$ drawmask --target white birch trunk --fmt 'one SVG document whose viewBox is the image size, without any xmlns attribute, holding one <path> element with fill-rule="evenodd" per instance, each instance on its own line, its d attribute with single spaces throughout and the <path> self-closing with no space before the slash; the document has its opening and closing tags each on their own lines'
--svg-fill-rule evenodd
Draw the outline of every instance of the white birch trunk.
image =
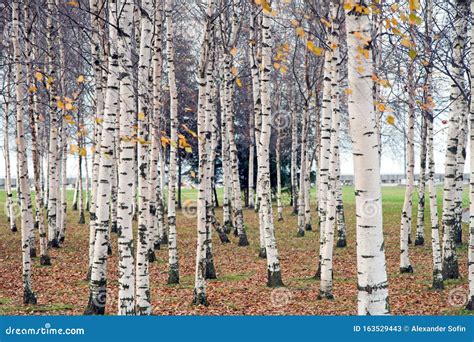
<svg viewBox="0 0 474 342">
<path fill-rule="evenodd" d="M 23 102 L 26 97 L 24 86 L 24 72 L 21 58 L 22 54 L 20 38 L 20 18 L 19 1 L 14 0 L 12 6 L 12 27 L 13 61 L 15 69 L 15 75 L 16 111 L 16 125 L 17 133 L 16 137 L 17 147 L 17 161 L 19 178 L 18 179 L 20 190 L 19 196 L 20 202 L 22 260 L 23 304 L 37 304 L 36 296 L 32 289 L 31 274 L 31 261 L 29 239 L 34 226 L 31 202 L 29 180 L 28 175 L 27 148 L 25 139 Z"/>
<path fill-rule="evenodd" d="M 443 275 L 443 279 L 454 279 L 460 277 L 455 242 L 455 223 L 456 193 L 457 159 L 460 135 L 460 126 L 463 121 L 464 112 L 467 110 L 467 104 L 460 87 L 464 90 L 465 86 L 463 66 L 463 52 L 467 37 L 467 20 L 469 9 L 465 0 L 457 0 L 456 5 L 457 9 L 454 23 L 456 34 L 453 49 L 453 60 L 451 73 L 456 81 L 452 83 L 450 98 L 452 102 L 450 109 L 450 115 L 446 150 L 445 165 L 445 173 L 443 196 L 443 212 L 442 216 L 443 230 L 442 259 Z"/>
<path fill-rule="evenodd" d="M 170 94 L 170 133 L 170 155 L 168 185 L 168 234 L 169 269 L 168 284 L 174 284 L 179 283 L 179 269 L 177 245 L 176 222 L 176 200 L 177 162 L 178 136 L 177 138 L 178 122 L 178 96 L 176 82 L 174 59 L 173 25 L 172 12 L 173 0 L 166 0 L 165 7 L 166 29 L 166 44 L 168 68 L 168 78 Z"/>
<path fill-rule="evenodd" d="M 101 155 L 98 172 L 98 177 L 97 198 L 95 211 L 96 215 L 95 224 L 95 236 L 92 266 L 90 284 L 90 293 L 88 305 L 84 314 L 93 315 L 102 315 L 105 313 L 107 276 L 107 253 L 109 236 L 110 214 L 110 182 L 114 159 L 114 141 L 116 127 L 117 115 L 119 108 L 119 81 L 117 77 L 119 73 L 118 52 L 115 44 L 118 38 L 118 31 L 116 26 L 118 6 L 116 0 L 111 0 L 108 5 L 109 7 L 109 33 L 110 51 L 108 63 L 108 76 L 104 108 L 104 117 L 100 147 L 100 153 Z"/>
<path fill-rule="evenodd" d="M 122 32 L 119 42 L 120 56 L 121 61 L 119 70 L 122 77 L 120 81 L 120 97 L 119 144 L 117 191 L 117 226 L 119 263 L 118 268 L 119 278 L 118 315 L 135 315 L 135 264 L 133 244 L 133 214 L 135 171 L 135 144 L 133 138 L 134 133 L 133 128 L 136 123 L 134 95 L 132 82 L 133 74 L 132 50 L 131 46 L 132 24 L 133 0 L 123 0 L 122 14 L 119 22 Z"/>
<path fill-rule="evenodd" d="M 348 105 L 354 164 L 356 205 L 357 268 L 358 272 L 358 315 L 383 315 L 389 313 L 388 294 L 388 284 L 386 268 L 383 233 L 380 168 L 380 159 L 378 143 L 376 118 L 371 100 L 367 100 L 367 94 L 373 94 L 373 82 L 371 78 L 373 70 L 370 47 L 362 44 L 361 48 L 368 50 L 369 58 L 362 56 L 357 57 L 360 42 L 357 35 L 370 39 L 369 15 L 357 13 L 353 7 L 346 14 L 347 39 L 348 51 L 348 70 L 349 86 L 353 93 L 349 95 Z M 358 62 L 363 69 L 357 69 Z"/>
</svg>

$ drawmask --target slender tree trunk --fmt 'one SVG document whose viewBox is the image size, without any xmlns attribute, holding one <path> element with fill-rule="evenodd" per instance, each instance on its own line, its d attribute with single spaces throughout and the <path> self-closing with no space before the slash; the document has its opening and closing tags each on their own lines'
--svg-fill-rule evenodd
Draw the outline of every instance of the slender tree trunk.
<svg viewBox="0 0 474 342">
<path fill-rule="evenodd" d="M 172 16 L 172 10 L 173 0 L 166 0 L 165 10 L 166 26 L 166 43 L 168 63 L 168 78 L 170 93 L 170 116 L 171 134 L 169 171 L 168 196 L 168 233 L 169 271 L 168 284 L 174 284 L 179 283 L 179 268 L 177 248 L 176 221 L 176 191 L 177 173 L 176 169 L 178 142 L 177 132 L 178 128 L 178 96 L 176 83 L 174 59 L 173 25 Z"/>
<path fill-rule="evenodd" d="M 332 24 L 331 31 L 330 46 L 336 46 L 333 49 L 326 51 L 326 58 L 330 59 L 329 72 L 331 91 L 331 108 L 332 114 L 330 136 L 330 152 L 328 176 L 328 189 L 326 203 L 326 218 L 324 226 L 324 231 L 323 244 L 321 254 L 321 276 L 320 289 L 318 299 L 334 299 L 332 291 L 333 287 L 333 257 L 334 233 L 336 222 L 336 212 L 338 191 L 339 165 L 339 137 L 340 115 L 340 107 L 339 98 L 340 94 L 339 83 L 339 69 L 340 65 L 339 50 L 339 35 L 340 33 L 337 15 L 338 8 L 331 2 L 330 7 L 331 20 Z"/>
<path fill-rule="evenodd" d="M 425 209 L 425 203 L 426 181 L 426 169 L 427 147 L 427 128 L 426 117 L 423 115 L 421 119 L 422 122 L 421 127 L 421 136 L 420 159 L 420 172 L 418 188 L 418 200 L 417 221 L 417 225 L 415 241 L 415 246 L 424 245 L 424 221 L 425 217 L 424 213 Z"/>
<path fill-rule="evenodd" d="M 153 16 L 153 5 L 151 0 L 144 0 L 141 4 L 141 26 L 140 53 L 138 75 L 139 87 L 138 85 L 139 105 L 138 140 L 138 168 L 139 172 L 138 185 L 138 229 L 136 270 L 137 268 L 136 287 L 137 295 L 136 312 L 140 315 L 148 315 L 151 313 L 149 268 L 149 260 L 155 261 L 154 250 L 151 241 L 150 199 L 149 166 L 149 141 L 150 137 L 149 130 L 150 110 L 151 112 L 150 103 L 149 82 L 153 28 L 151 19 Z"/>
<path fill-rule="evenodd" d="M 281 138 L 280 125 L 277 125 L 277 131 L 276 152 L 275 150 L 276 158 L 276 162 L 277 184 L 277 203 L 278 221 L 283 221 L 283 208 L 281 196 L 282 192 L 281 181 L 281 154 L 280 150 L 281 146 Z"/>
<path fill-rule="evenodd" d="M 258 160 L 259 170 L 258 174 L 261 185 L 261 201 L 259 205 L 263 218 L 265 240 L 265 244 L 267 259 L 267 286 L 272 287 L 276 287 L 283 286 L 281 275 L 280 261 L 276 243 L 273 220 L 273 215 L 271 195 L 270 168 L 270 154 L 271 122 L 271 88 L 270 84 L 272 63 L 272 52 L 271 21 L 270 16 L 272 15 L 267 11 L 263 11 L 262 16 L 262 61 L 261 84 L 261 98 L 262 102 L 261 113 L 261 122 L 259 146 L 259 156 Z"/>
<path fill-rule="evenodd" d="M 32 288 L 31 275 L 31 262 L 29 238 L 34 227 L 33 216 L 31 204 L 30 190 L 28 174 L 27 149 L 25 138 L 24 121 L 25 115 L 22 104 L 26 96 L 24 86 L 24 73 L 22 61 L 22 54 L 20 38 L 20 16 L 19 1 L 14 0 L 12 6 L 12 25 L 13 61 L 15 69 L 15 75 L 16 111 L 16 125 L 17 133 L 16 137 L 17 149 L 17 163 L 18 167 L 20 192 L 19 194 L 21 215 L 21 234 L 22 256 L 23 299 L 23 304 L 36 304 L 37 300 Z"/>
<path fill-rule="evenodd" d="M 410 59 L 407 73 L 408 103 L 408 119 L 406 135 L 406 151 L 407 159 L 406 163 L 407 175 L 405 195 L 401 218 L 400 243 L 400 273 L 412 273 L 413 269 L 410 262 L 409 255 L 409 237 L 412 225 L 412 214 L 414 183 L 414 166 L 415 162 L 414 149 L 414 136 L 415 114 L 415 91 L 414 68 L 414 60 Z M 413 28 L 411 26 L 410 31 L 411 38 L 413 36 L 412 32 Z"/>
<path fill-rule="evenodd" d="M 468 258 L 468 272 L 469 292 L 468 301 L 466 307 L 467 310 L 474 310 L 474 154 L 471 152 L 470 157 L 470 214 L 469 235 Z M 474 150 L 474 103 L 471 101 L 469 117 L 470 123 L 470 151 Z M 471 70 L 471 94 L 474 94 L 474 64 L 471 62 L 470 72 Z M 471 38 L 470 50 L 471 56 L 471 60 L 474 60 L 474 42 Z M 470 8 L 472 13 L 474 13 L 474 1 L 471 0 Z M 474 35 L 474 27 L 471 27 L 471 37 Z"/>
<path fill-rule="evenodd" d="M 47 0 L 47 7 L 48 12 L 47 21 L 48 30 L 47 34 L 48 54 L 48 77 L 52 82 L 49 83 L 50 128 L 49 146 L 48 155 L 48 183 L 48 197 L 48 247 L 59 248 L 58 234 L 59 232 L 57 223 L 58 181 L 59 172 L 58 163 L 58 130 L 59 126 L 58 113 L 55 96 L 57 95 L 57 86 L 55 60 L 55 46 L 52 42 L 56 39 L 53 35 L 56 31 L 55 23 L 57 14 L 57 9 L 54 0 Z"/>
<path fill-rule="evenodd" d="M 452 102 L 448 129 L 448 133 L 445 162 L 445 174 L 443 196 L 443 212 L 442 216 L 443 230 L 442 259 L 443 275 L 443 279 L 454 279 L 460 277 L 456 250 L 455 247 L 455 226 L 456 219 L 455 215 L 456 207 L 456 180 L 457 172 L 463 170 L 457 170 L 457 160 L 460 135 L 460 125 L 463 121 L 465 110 L 467 111 L 467 103 L 462 93 L 465 88 L 463 65 L 463 53 L 467 37 L 467 20 L 469 13 L 469 8 L 466 1 L 462 0 L 457 0 L 456 5 L 457 9 L 455 19 L 455 27 L 456 35 L 453 48 L 453 60 L 451 73 L 456 80 L 451 87 L 451 93 L 450 97 Z"/>
<path fill-rule="evenodd" d="M 348 70 L 349 86 L 353 93 L 349 95 L 348 104 L 354 163 L 356 206 L 357 267 L 358 271 L 358 315 L 383 315 L 389 313 L 388 294 L 388 282 L 387 278 L 383 234 L 380 168 L 380 157 L 378 143 L 376 117 L 373 106 L 372 101 L 367 101 L 367 94 L 373 93 L 373 82 L 371 77 L 373 70 L 370 47 L 367 43 L 361 46 L 358 36 L 362 36 L 364 41 L 369 41 L 370 35 L 369 15 L 357 13 L 354 7 L 346 12 L 346 19 L 348 54 Z M 360 47 L 369 53 L 369 58 L 365 58 L 360 53 Z M 363 69 L 357 68 L 357 63 L 361 63 Z"/>
<path fill-rule="evenodd" d="M 9 135 L 10 125 L 9 121 L 10 117 L 10 80 L 12 79 L 11 70 L 12 69 L 8 68 L 6 77 L 7 83 L 5 94 L 5 118 L 4 125 L 5 123 L 4 144 L 5 172 L 5 182 L 6 202 L 6 206 L 9 225 L 11 232 L 17 232 L 16 220 L 16 216 L 14 206 L 11 177 L 10 156 Z"/>
<path fill-rule="evenodd" d="M 135 265 L 133 243 L 133 213 L 135 170 L 135 145 L 133 138 L 136 121 L 134 106 L 134 96 L 132 80 L 133 76 L 132 47 L 132 22 L 133 0 L 124 0 L 119 23 L 122 29 L 119 44 L 121 62 L 119 71 L 122 76 L 120 83 L 120 96 L 119 145 L 117 191 L 117 223 L 119 262 L 118 268 L 119 274 L 118 315 L 135 315 Z"/>
<path fill-rule="evenodd" d="M 107 74 L 101 67 L 103 63 L 100 37 L 103 32 L 100 20 L 103 0 L 89 0 L 90 11 L 91 13 L 90 18 L 92 30 L 91 35 L 91 52 L 94 68 L 93 68 L 95 83 L 95 92 L 94 96 L 95 104 L 94 136 L 93 155 L 92 159 L 91 192 L 89 232 L 89 266 L 87 275 L 87 279 L 90 279 L 90 274 L 92 265 L 95 235 L 95 220 L 96 216 L 95 211 L 97 198 L 98 176 L 98 171 L 100 160 L 100 146 L 102 130 L 104 103 L 104 96 L 103 81 L 106 80 Z"/>
<path fill-rule="evenodd" d="M 100 159 L 98 174 L 97 198 L 95 212 L 96 216 L 95 221 L 95 234 L 92 266 L 90 284 L 90 293 L 88 305 L 84 314 L 93 315 L 102 315 L 105 313 L 107 276 L 107 253 L 109 236 L 110 214 L 110 190 L 111 186 L 110 182 L 114 159 L 114 139 L 116 126 L 117 114 L 119 107 L 119 81 L 117 77 L 119 73 L 118 53 L 115 43 L 118 38 L 117 19 L 117 11 L 118 9 L 116 0 L 111 0 L 108 5 L 109 7 L 109 32 L 110 52 L 108 60 L 108 76 L 104 108 L 104 120 L 102 126 L 102 130 L 100 148 L 100 154 L 104 157 Z"/>
<path fill-rule="evenodd" d="M 319 171 L 318 192 L 319 194 L 318 199 L 320 227 L 320 235 L 319 262 L 315 277 L 320 278 L 321 271 L 322 253 L 324 242 L 326 221 L 327 217 L 326 211 L 327 209 L 327 202 L 329 169 L 331 129 L 332 106 L 331 95 L 331 70 L 330 68 L 332 59 L 329 53 L 325 53 L 324 69 L 322 114 L 321 123 L 321 147 L 319 165 Z"/>
<path fill-rule="evenodd" d="M 293 209 L 293 215 L 298 215 L 298 193 L 297 170 L 297 157 L 298 139 L 297 141 L 298 127 L 297 114 L 296 109 L 293 109 L 291 116 L 292 127 L 291 134 L 291 170 L 290 174 L 291 180 L 291 198 Z"/>
</svg>

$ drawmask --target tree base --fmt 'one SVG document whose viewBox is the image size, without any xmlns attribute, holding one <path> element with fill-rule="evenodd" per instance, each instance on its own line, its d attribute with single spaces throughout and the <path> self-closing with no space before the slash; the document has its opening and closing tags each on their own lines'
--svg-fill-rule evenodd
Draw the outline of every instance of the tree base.
<svg viewBox="0 0 474 342">
<path fill-rule="evenodd" d="M 409 234 L 408 237 L 408 244 L 412 244 L 411 234 Z"/>
<path fill-rule="evenodd" d="M 321 289 L 317 297 L 318 300 L 322 300 L 325 299 L 330 300 L 334 300 L 334 296 L 331 292 L 321 291 Z"/>
<path fill-rule="evenodd" d="M 400 273 L 413 273 L 413 267 L 410 265 L 406 267 L 400 267 Z"/>
<path fill-rule="evenodd" d="M 155 251 L 158 250 L 162 249 L 161 248 L 161 243 L 159 242 L 155 242 L 154 245 L 154 247 L 153 247 Z"/>
<path fill-rule="evenodd" d="M 433 279 L 432 288 L 432 289 L 437 290 L 443 290 L 444 288 L 444 284 L 442 279 Z"/>
<path fill-rule="evenodd" d="M 284 285 L 281 276 L 281 271 L 277 271 L 273 272 L 269 270 L 267 272 L 267 286 L 270 287 L 274 288 L 275 287 L 283 287 Z"/>
<path fill-rule="evenodd" d="M 305 230 L 308 231 L 312 231 L 312 225 L 309 223 L 305 225 Z"/>
<path fill-rule="evenodd" d="M 304 237 L 305 235 L 305 231 L 302 229 L 298 229 L 296 236 L 297 237 Z"/>
<path fill-rule="evenodd" d="M 281 213 L 279 214 L 278 215 L 278 222 L 280 222 L 284 221 L 284 219 Z"/>
<path fill-rule="evenodd" d="M 443 260 L 442 269 L 443 280 L 450 279 L 458 279 L 460 276 L 458 262 L 454 257 L 452 257 Z"/>
<path fill-rule="evenodd" d="M 72 205 L 72 209 L 73 211 L 77 211 L 78 209 L 78 204 L 77 203 L 73 203 Z"/>
<path fill-rule="evenodd" d="M 112 247 L 111 243 L 109 241 L 107 247 L 107 252 L 108 256 L 111 256 L 113 254 Z"/>
<path fill-rule="evenodd" d="M 415 241 L 414 245 L 416 246 L 420 246 L 424 245 L 424 237 L 422 236 L 418 236 L 415 240 Z"/>
<path fill-rule="evenodd" d="M 156 261 L 157 261 L 156 255 L 155 254 L 154 249 L 149 249 L 147 255 L 148 261 L 151 263 L 155 262 Z"/>
<path fill-rule="evenodd" d="M 37 303 L 37 299 L 35 293 L 31 291 L 31 289 L 27 288 L 29 289 L 24 289 L 23 300 L 23 304 L 28 305 L 36 305 Z"/>
<path fill-rule="evenodd" d="M 217 279 L 217 276 L 213 261 L 212 258 L 210 261 L 209 258 L 206 262 L 205 279 Z"/>
<path fill-rule="evenodd" d="M 170 268 L 168 274 L 168 279 L 167 283 L 170 284 L 179 284 L 180 281 L 179 276 L 179 269 L 177 264 L 173 264 L 175 265 L 170 265 Z"/>
<path fill-rule="evenodd" d="M 221 243 L 228 243 L 232 242 L 230 240 L 223 230 L 222 229 L 219 233 L 218 232 L 219 236 Z"/>
<path fill-rule="evenodd" d="M 16 224 L 12 225 L 14 226 L 11 226 L 10 231 L 14 233 L 18 231 Z"/>
<path fill-rule="evenodd" d="M 118 233 L 118 227 L 117 222 L 112 222 L 111 227 L 111 233 Z"/>
<path fill-rule="evenodd" d="M 64 243 L 65 239 L 64 235 L 63 237 L 62 235 L 59 239 L 59 241 L 61 244 Z"/>
<path fill-rule="evenodd" d="M 34 229 L 37 230 L 39 229 L 39 221 L 35 221 L 34 225 Z"/>
<path fill-rule="evenodd" d="M 31 247 L 30 250 L 30 257 L 33 258 L 37 257 L 36 247 L 35 249 L 35 247 Z"/>
<path fill-rule="evenodd" d="M 340 238 L 342 239 L 338 239 L 336 245 L 336 247 L 341 248 L 343 248 L 347 246 L 347 243 L 345 238 Z"/>
<path fill-rule="evenodd" d="M 57 238 L 53 238 L 52 240 L 48 242 L 48 247 L 51 248 L 59 248 L 60 246 Z"/>
<path fill-rule="evenodd" d="M 89 266 L 88 268 L 88 272 L 87 272 L 85 280 L 88 281 L 92 280 L 91 279 L 92 268 Z"/>
<path fill-rule="evenodd" d="M 232 230 L 233 226 L 232 228 L 232 223 L 230 221 L 226 221 L 225 223 L 224 221 L 223 229 L 226 234 L 230 234 Z"/>
<path fill-rule="evenodd" d="M 245 231 L 243 234 L 239 235 L 239 239 L 238 246 L 248 246 L 249 244 L 249 242 L 245 233 Z"/>
<path fill-rule="evenodd" d="M 466 306 L 466 310 L 474 311 L 474 296 L 471 296 L 471 297 Z"/>
<path fill-rule="evenodd" d="M 47 266 L 51 265 L 51 260 L 49 256 L 47 255 L 41 255 L 40 258 L 40 265 Z"/>
<path fill-rule="evenodd" d="M 202 293 L 197 294 L 195 290 L 194 293 L 194 298 L 192 304 L 194 305 L 198 305 L 209 306 L 209 302 L 207 300 L 206 294 Z"/>
<path fill-rule="evenodd" d="M 266 258 L 267 256 L 266 252 L 266 248 L 262 247 L 263 248 L 260 248 L 258 256 L 260 257 L 258 258 Z"/>
<path fill-rule="evenodd" d="M 80 215 L 79 219 L 78 224 L 85 224 L 85 218 L 83 210 L 80 214 Z"/>
<path fill-rule="evenodd" d="M 91 293 L 89 297 L 89 301 L 87 306 L 84 312 L 84 315 L 104 315 L 105 313 L 105 296 L 102 300 L 102 298 L 95 298 Z"/>
<path fill-rule="evenodd" d="M 238 229 L 234 227 L 233 231 L 233 235 L 236 237 L 239 236 L 238 231 Z"/>
<path fill-rule="evenodd" d="M 317 280 L 320 280 L 321 278 L 321 265 L 319 262 L 318 267 L 318 268 L 313 278 Z"/>
<path fill-rule="evenodd" d="M 168 244 L 168 237 L 166 233 L 163 233 L 163 235 L 161 239 L 160 243 L 164 246 Z"/>
</svg>

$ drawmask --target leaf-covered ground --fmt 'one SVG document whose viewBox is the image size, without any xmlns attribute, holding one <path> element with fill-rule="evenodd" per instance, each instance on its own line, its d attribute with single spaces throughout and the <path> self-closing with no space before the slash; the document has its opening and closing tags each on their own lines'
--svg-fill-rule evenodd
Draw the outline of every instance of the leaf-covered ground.
<svg viewBox="0 0 474 342">
<path fill-rule="evenodd" d="M 346 215 L 348 248 L 335 248 L 334 263 L 334 300 L 317 300 L 319 282 L 313 278 L 317 267 L 318 238 L 317 227 L 313 208 L 313 232 L 308 232 L 304 238 L 296 238 L 296 217 L 291 215 L 291 208 L 285 206 L 283 223 L 275 220 L 278 246 L 281 258 L 283 279 L 286 287 L 275 290 L 266 287 L 266 261 L 258 258 L 258 222 L 256 212 L 245 209 L 245 222 L 251 246 L 239 248 L 233 235 L 231 244 L 222 245 L 215 234 L 213 238 L 214 259 L 219 279 L 208 282 L 208 293 L 209 307 L 192 306 L 196 239 L 195 218 L 182 212 L 178 216 L 178 246 L 181 281 L 179 285 L 167 285 L 167 248 L 156 251 L 157 261 L 151 265 L 151 295 L 154 315 L 187 315 L 192 314 L 227 315 L 349 315 L 357 313 L 355 229 L 355 206 L 351 188 L 344 188 L 344 196 Z M 68 209 L 68 222 L 65 242 L 62 248 L 50 250 L 53 265 L 48 267 L 40 266 L 38 257 L 33 260 L 33 285 L 38 297 L 38 306 L 22 306 L 20 233 L 11 233 L 8 228 L 4 210 L 0 211 L 0 314 L 9 315 L 50 314 L 81 315 L 86 307 L 88 296 L 88 283 L 85 279 L 88 262 L 88 225 L 78 225 L 78 212 Z M 425 246 L 417 247 L 411 245 L 410 256 L 415 272 L 411 274 L 399 274 L 399 235 L 400 213 L 403 200 L 403 187 L 390 187 L 383 190 L 384 229 L 390 291 L 390 304 L 392 313 L 401 315 L 450 314 L 470 314 L 456 304 L 462 304 L 462 296 L 467 292 L 467 246 L 465 242 L 458 250 L 462 279 L 446 282 L 446 288 L 442 291 L 430 290 L 432 267 L 430 233 L 427 223 Z M 108 314 L 115 314 L 117 306 L 117 252 L 116 235 L 112 235 L 113 254 L 108 261 L 108 302 L 106 310 Z M 193 191 L 183 193 L 185 207 L 195 196 Z M 0 206 L 4 209 L 4 193 L 0 193 Z M 467 230 L 464 226 L 464 241 L 467 237 Z M 425 217 L 428 224 L 429 212 Z M 221 218 L 221 210 L 216 212 Z"/>
</svg>

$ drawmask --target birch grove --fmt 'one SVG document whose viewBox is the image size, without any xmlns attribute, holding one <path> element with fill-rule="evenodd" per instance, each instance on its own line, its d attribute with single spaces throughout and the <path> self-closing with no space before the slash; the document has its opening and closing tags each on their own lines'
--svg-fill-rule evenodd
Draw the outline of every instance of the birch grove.
<svg viewBox="0 0 474 342">
<path fill-rule="evenodd" d="M 0 109 L 1 185 L 0 239 L 5 247 L 5 274 L 14 281 L 0 282 L 0 293 L 11 293 L 12 313 L 53 310 L 58 299 L 75 303 L 57 309 L 90 315 L 275 314 L 462 314 L 474 308 L 474 168 L 474 107 L 471 101 L 474 46 L 470 40 L 473 2 L 429 0 L 392 1 L 338 0 L 318 1 L 222 0 L 192 1 L 150 0 L 12 1 L 2 4 L 0 18 Z"/>
</svg>

